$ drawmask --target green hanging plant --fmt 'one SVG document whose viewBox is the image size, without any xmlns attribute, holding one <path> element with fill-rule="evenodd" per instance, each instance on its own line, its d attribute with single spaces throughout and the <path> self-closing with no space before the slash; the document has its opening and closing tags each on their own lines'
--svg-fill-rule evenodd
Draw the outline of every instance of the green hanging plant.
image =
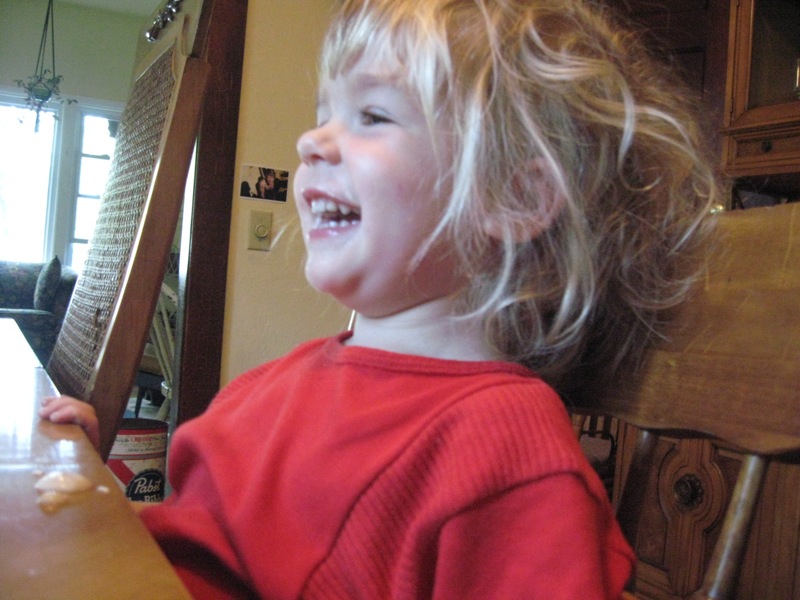
<svg viewBox="0 0 800 600">
<path fill-rule="evenodd" d="M 63 79 L 63 75 L 53 75 L 49 69 L 44 69 L 40 73 L 31 76 L 24 80 L 16 79 L 15 83 L 26 92 L 26 104 L 33 110 L 39 111 L 48 102 L 52 100 L 63 101 L 71 103 L 76 101 L 73 99 L 65 99 L 61 97 L 61 93 L 59 87 Z"/>
<path fill-rule="evenodd" d="M 55 53 L 53 7 L 53 0 L 49 0 L 34 74 L 24 80 L 18 79 L 14 82 L 26 92 L 26 103 L 30 109 L 36 111 L 35 131 L 39 130 L 39 115 L 44 105 L 51 100 L 70 103 L 76 102 L 76 100 L 62 98 L 59 87 L 63 79 L 63 75 L 57 75 L 55 71 Z M 45 58 L 48 35 L 49 33 L 51 56 L 51 68 L 45 67 Z"/>
</svg>

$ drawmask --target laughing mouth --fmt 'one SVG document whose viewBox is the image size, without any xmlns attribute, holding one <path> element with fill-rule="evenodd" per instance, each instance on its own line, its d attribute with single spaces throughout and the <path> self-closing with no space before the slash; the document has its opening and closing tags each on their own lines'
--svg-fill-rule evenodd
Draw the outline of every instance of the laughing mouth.
<svg viewBox="0 0 800 600">
<path fill-rule="evenodd" d="M 314 228 L 327 228 L 346 227 L 360 222 L 360 212 L 355 208 L 341 204 L 329 199 L 316 199 L 310 202 L 311 213 L 314 218 Z"/>
</svg>

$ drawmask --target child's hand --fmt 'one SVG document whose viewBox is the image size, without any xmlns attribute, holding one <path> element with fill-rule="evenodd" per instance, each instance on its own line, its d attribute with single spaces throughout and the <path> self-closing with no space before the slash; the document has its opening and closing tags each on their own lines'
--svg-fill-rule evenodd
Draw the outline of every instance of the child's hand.
<svg viewBox="0 0 800 600">
<path fill-rule="evenodd" d="M 99 451 L 100 442 L 99 431 L 99 422 L 94 408 L 89 404 L 69 396 L 45 397 L 37 414 L 42 418 L 60 424 L 75 424 L 81 427 L 94 447 Z"/>
</svg>

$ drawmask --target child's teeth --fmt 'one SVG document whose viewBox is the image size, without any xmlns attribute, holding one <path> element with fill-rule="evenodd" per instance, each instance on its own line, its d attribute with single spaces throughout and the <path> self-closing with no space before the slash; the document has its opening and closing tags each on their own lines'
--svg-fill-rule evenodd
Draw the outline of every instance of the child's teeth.
<svg viewBox="0 0 800 600">
<path fill-rule="evenodd" d="M 327 213 L 338 213 L 343 216 L 347 216 L 353 213 L 354 211 L 351 207 L 344 205 L 340 205 L 331 200 L 318 199 L 311 202 L 311 212 L 316 215 L 319 215 Z"/>
</svg>

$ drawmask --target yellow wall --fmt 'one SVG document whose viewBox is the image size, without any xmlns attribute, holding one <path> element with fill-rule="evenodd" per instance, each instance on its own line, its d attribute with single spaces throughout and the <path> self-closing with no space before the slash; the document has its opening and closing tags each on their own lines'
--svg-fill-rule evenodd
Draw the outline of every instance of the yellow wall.
<svg viewBox="0 0 800 600">
<path fill-rule="evenodd" d="M 242 371 L 283 354 L 304 340 L 337 332 L 346 327 L 350 312 L 308 287 L 303 274 L 303 248 L 291 191 L 286 204 L 245 199 L 238 197 L 238 174 L 244 164 L 272 167 L 289 171 L 292 182 L 298 162 L 295 146 L 298 135 L 315 123 L 316 64 L 319 46 L 335 0 L 249 0 L 237 150 L 237 181 L 234 193 L 221 379 L 223 385 Z M 247 250 L 249 212 L 254 209 L 273 213 L 273 235 L 285 228 L 270 252 Z"/>
</svg>

